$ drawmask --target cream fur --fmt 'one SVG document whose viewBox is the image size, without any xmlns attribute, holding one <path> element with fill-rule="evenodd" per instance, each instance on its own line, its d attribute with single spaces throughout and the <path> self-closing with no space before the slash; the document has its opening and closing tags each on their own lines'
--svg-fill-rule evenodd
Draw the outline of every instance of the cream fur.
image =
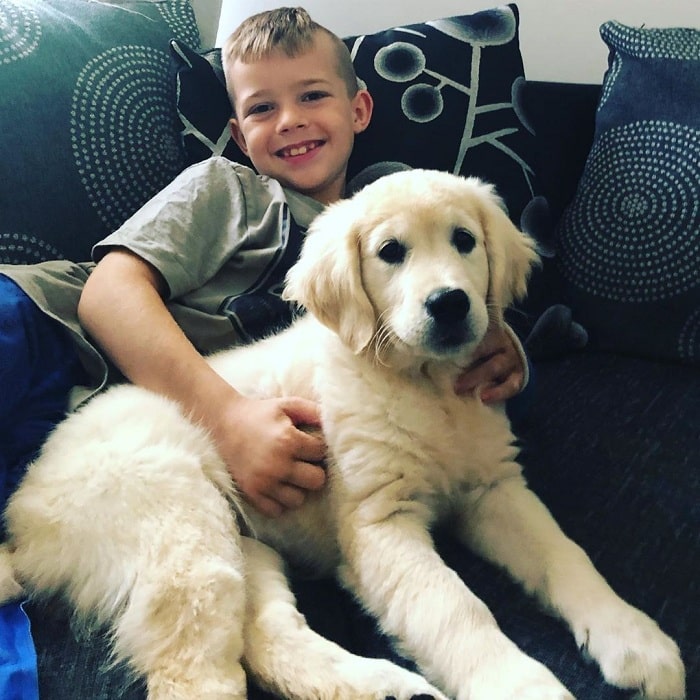
<svg viewBox="0 0 700 700">
<path fill-rule="evenodd" d="M 268 521 L 239 500 L 209 436 L 169 401 L 130 385 L 111 389 L 71 416 L 54 432 L 9 504 L 6 515 L 11 538 L 0 559 L 0 591 L 12 596 L 18 581 L 36 596 L 61 591 L 82 618 L 106 621 L 114 630 L 115 652 L 147 679 L 149 700 L 246 698 L 245 671 L 284 698 L 407 700 L 416 695 L 465 700 L 562 700 L 572 696 L 544 666 L 526 656 L 501 633 L 489 611 L 435 553 L 429 531 L 438 521 L 449 521 L 463 542 L 508 571 L 570 626 L 577 641 L 599 664 L 609 683 L 645 690 L 647 698 L 670 700 L 684 697 L 684 672 L 676 645 L 648 617 L 620 600 L 524 484 L 505 412 L 452 392 L 453 383 L 492 321 L 501 321 L 503 308 L 525 293 L 528 271 L 536 260 L 532 242 L 509 222 L 491 188 L 476 180 L 427 171 L 410 171 L 386 177 L 321 215 L 308 233 L 301 258 L 289 273 L 286 294 L 310 311 L 287 331 L 247 348 L 226 351 L 209 359 L 214 368 L 241 392 L 253 396 L 300 395 L 320 402 L 330 455 L 328 487 L 298 510 Z M 419 667 L 422 677 L 385 661 L 356 657 L 310 630 L 296 608 L 285 576 L 283 559 L 293 566 L 321 573 L 334 571 Z M 444 292 L 469 307 L 456 311 Z M 246 520 L 246 537 L 236 523 Z"/>
</svg>

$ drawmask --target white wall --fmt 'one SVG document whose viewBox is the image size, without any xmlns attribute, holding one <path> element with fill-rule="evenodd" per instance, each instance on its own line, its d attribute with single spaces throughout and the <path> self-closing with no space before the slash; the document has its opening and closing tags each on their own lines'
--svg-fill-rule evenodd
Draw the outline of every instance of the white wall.
<svg viewBox="0 0 700 700">
<path fill-rule="evenodd" d="M 201 42 L 203 48 L 209 48 L 215 44 L 218 28 L 220 11 L 221 11 L 222 0 L 191 0 L 198 26 L 200 31 Z"/>
<path fill-rule="evenodd" d="M 599 83 L 606 67 L 607 51 L 598 34 L 599 25 L 612 18 L 632 26 L 687 26 L 700 28 L 700 2 L 695 0 L 576 0 L 518 0 L 521 17 L 521 48 L 527 77 L 536 80 L 559 80 L 568 82 Z M 294 0 L 290 5 L 302 4 L 316 20 L 341 36 L 373 32 L 392 26 L 470 12 L 505 4 L 504 0 L 347 0 L 340 2 L 325 0 Z M 217 37 L 217 46 L 246 17 L 256 12 L 285 4 L 285 0 L 223 0 L 221 20 Z"/>
</svg>

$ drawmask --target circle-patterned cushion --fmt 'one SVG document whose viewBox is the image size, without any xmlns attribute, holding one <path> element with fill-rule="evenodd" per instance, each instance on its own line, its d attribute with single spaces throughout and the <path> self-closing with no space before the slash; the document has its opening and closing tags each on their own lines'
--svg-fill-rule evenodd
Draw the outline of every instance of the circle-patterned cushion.
<svg viewBox="0 0 700 700">
<path fill-rule="evenodd" d="M 700 31 L 686 28 L 635 29 L 612 21 L 601 26 L 601 35 L 611 51 L 596 118 L 596 135 L 575 199 L 565 214 L 559 233 L 559 257 L 573 308 L 590 333 L 591 346 L 645 356 L 699 363 L 700 355 Z"/>
<path fill-rule="evenodd" d="M 82 0 L 47 0 L 37 3 L 2 0 L 0 7 L 0 92 L 2 96 L 0 154 L 0 263 L 31 263 L 54 258 L 89 260 L 92 245 L 112 231 L 175 176 L 186 164 L 177 118 L 174 77 L 168 49 L 169 40 L 175 36 L 195 46 L 200 42 L 196 21 L 188 0 L 89 2 Z"/>
</svg>

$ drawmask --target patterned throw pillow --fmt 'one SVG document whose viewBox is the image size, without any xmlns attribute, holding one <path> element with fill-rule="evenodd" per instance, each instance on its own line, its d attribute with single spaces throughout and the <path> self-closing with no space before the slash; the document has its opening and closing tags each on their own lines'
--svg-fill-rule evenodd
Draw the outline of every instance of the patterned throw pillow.
<svg viewBox="0 0 700 700">
<path fill-rule="evenodd" d="M 591 344 L 599 348 L 693 363 L 700 363 L 700 30 L 686 28 L 652 29 L 632 28 L 610 21 L 601 27 L 601 35 L 611 51 L 596 120 L 595 138 L 575 199 L 566 213 L 559 234 L 560 260 L 574 312 L 589 332 Z"/>
<path fill-rule="evenodd" d="M 536 193 L 535 176 L 531 166 L 534 138 L 528 127 L 521 105 L 521 97 L 525 82 L 518 37 L 519 15 L 514 4 L 472 14 L 394 28 L 374 34 L 346 39 L 358 76 L 366 85 L 376 101 L 370 128 L 358 136 L 349 167 L 349 177 L 379 161 L 396 161 L 415 167 L 431 168 L 481 177 L 495 184 L 515 222 L 520 223 L 521 215 Z"/>
<path fill-rule="evenodd" d="M 186 165 L 174 97 L 174 82 L 168 48 L 169 39 L 176 36 L 196 47 L 200 40 L 194 15 L 188 0 L 98 2 L 83 0 L 0 0 L 0 180 L 0 263 L 36 262 L 50 258 L 89 259 L 92 245 L 120 225 L 136 209 L 172 179 Z"/>
<path fill-rule="evenodd" d="M 539 220 L 534 211 L 545 203 L 536 194 L 535 177 L 531 165 L 534 136 L 529 130 L 520 104 L 524 81 L 518 34 L 519 16 L 515 4 L 472 14 L 394 28 L 374 34 L 345 39 L 360 79 L 367 85 L 376 103 L 370 128 L 358 136 L 347 174 L 351 178 L 368 166 L 380 162 L 403 163 L 412 167 L 436 168 L 462 174 L 478 175 L 494 183 L 504 198 L 512 219 L 528 229 L 528 221 Z M 172 48 L 179 67 L 179 108 L 188 155 L 193 162 L 216 152 L 238 161 L 247 162 L 228 135 L 229 104 L 220 81 L 212 80 L 213 64 L 220 63 L 220 56 L 201 56 L 175 41 Z"/>
</svg>

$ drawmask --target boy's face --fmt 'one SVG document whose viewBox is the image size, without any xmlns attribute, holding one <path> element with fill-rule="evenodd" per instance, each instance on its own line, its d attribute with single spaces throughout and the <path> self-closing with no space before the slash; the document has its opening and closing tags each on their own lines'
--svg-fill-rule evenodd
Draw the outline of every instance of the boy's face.
<svg viewBox="0 0 700 700">
<path fill-rule="evenodd" d="M 292 58 L 280 51 L 258 61 L 247 63 L 236 61 L 229 67 L 227 78 L 234 91 L 236 118 L 231 121 L 232 136 L 260 173 L 276 179 L 284 186 L 298 191 L 326 204 L 337 200 L 343 195 L 347 164 L 354 142 L 354 136 L 365 129 L 371 116 L 372 102 L 370 94 L 361 89 L 353 98 L 349 97 L 346 85 L 338 74 L 337 61 L 330 38 L 317 32 L 313 47 L 305 53 Z"/>
</svg>

